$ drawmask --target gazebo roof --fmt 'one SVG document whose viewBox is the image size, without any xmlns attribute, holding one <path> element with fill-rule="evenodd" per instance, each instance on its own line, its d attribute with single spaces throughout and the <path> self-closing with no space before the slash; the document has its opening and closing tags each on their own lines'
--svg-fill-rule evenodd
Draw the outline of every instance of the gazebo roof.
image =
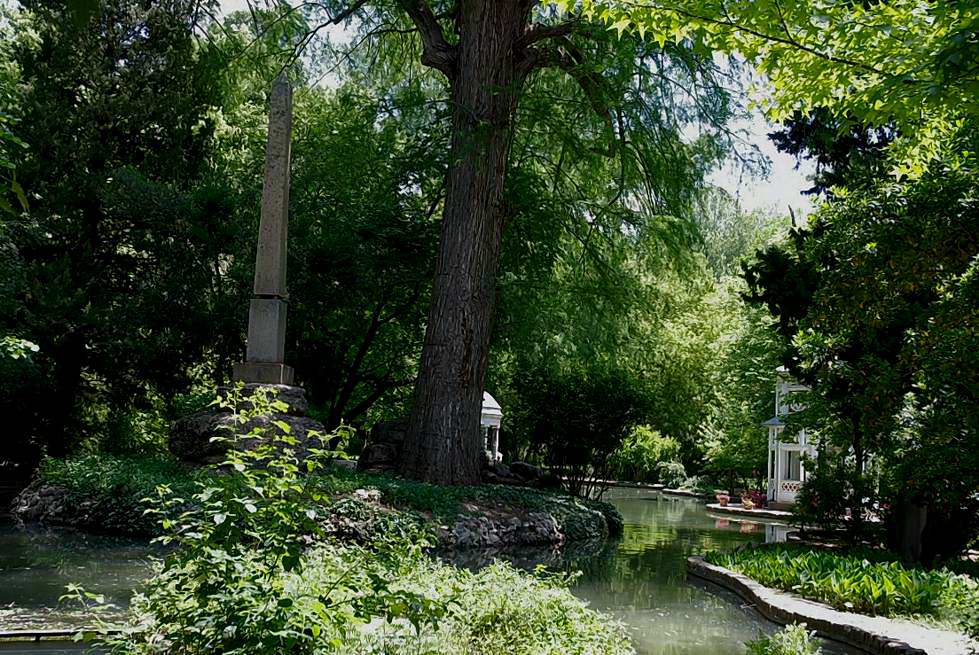
<svg viewBox="0 0 979 655">
<path fill-rule="evenodd" d="M 485 427 L 499 427 L 503 414 L 501 406 L 492 395 L 484 391 L 483 396 L 481 415 L 481 425 Z"/>
<path fill-rule="evenodd" d="M 783 421 L 781 421 L 777 416 L 763 422 L 761 425 L 764 427 L 781 427 L 785 425 Z"/>
</svg>

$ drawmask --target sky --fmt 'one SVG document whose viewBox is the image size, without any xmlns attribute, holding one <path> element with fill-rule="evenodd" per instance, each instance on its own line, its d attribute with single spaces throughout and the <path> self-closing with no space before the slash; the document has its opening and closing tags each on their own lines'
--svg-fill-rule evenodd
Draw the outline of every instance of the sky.
<svg viewBox="0 0 979 655">
<path fill-rule="evenodd" d="M 801 195 L 801 191 L 812 186 L 807 178 L 815 171 L 811 162 L 804 162 L 798 168 L 794 157 L 778 151 L 766 135 L 775 129 L 758 110 L 753 110 L 750 119 L 733 125 L 737 129 L 744 129 L 747 143 L 756 146 L 770 162 L 770 169 L 766 178 L 740 176 L 733 166 L 723 168 L 711 175 L 711 182 L 725 189 L 740 201 L 741 206 L 748 211 L 763 210 L 785 215 L 791 208 L 797 216 L 803 217 L 812 211 L 813 205 L 810 197 Z"/>
<path fill-rule="evenodd" d="M 770 162 L 769 174 L 765 178 L 753 177 L 744 177 L 731 165 L 715 172 L 710 179 L 712 183 L 724 189 L 739 200 L 742 207 L 748 211 L 766 211 L 786 215 L 791 207 L 799 217 L 808 214 L 813 208 L 811 200 L 800 192 L 811 185 L 807 178 L 813 171 L 811 164 L 806 163 L 797 168 L 795 158 L 778 152 L 766 135 L 774 129 L 758 110 L 754 110 L 750 119 L 733 125 L 734 129 L 744 129 L 747 145 L 755 145 Z M 221 0 L 221 11 L 225 14 L 247 7 L 247 0 Z"/>
</svg>

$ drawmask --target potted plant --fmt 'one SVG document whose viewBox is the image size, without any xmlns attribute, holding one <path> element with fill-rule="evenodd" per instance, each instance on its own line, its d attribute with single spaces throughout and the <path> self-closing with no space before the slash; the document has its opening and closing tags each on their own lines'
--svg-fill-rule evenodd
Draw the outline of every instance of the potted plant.
<svg viewBox="0 0 979 655">
<path fill-rule="evenodd" d="M 741 499 L 741 503 L 743 508 L 747 510 L 751 510 L 755 508 L 755 503 L 753 499 L 748 495 L 743 495 Z"/>
<path fill-rule="evenodd" d="M 716 493 L 715 496 L 718 503 L 721 507 L 727 507 L 729 503 L 730 497 L 727 493 Z"/>
</svg>

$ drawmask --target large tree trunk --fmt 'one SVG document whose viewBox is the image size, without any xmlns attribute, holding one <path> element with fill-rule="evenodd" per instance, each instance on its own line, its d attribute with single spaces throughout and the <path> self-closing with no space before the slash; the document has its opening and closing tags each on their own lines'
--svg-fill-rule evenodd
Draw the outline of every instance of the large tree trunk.
<svg viewBox="0 0 979 655">
<path fill-rule="evenodd" d="M 433 293 L 402 468 L 404 474 L 439 484 L 463 484 L 479 482 L 481 465 L 480 412 L 494 304 L 496 276 L 505 214 L 503 189 L 513 117 L 522 80 L 518 71 L 518 42 L 529 19 L 529 3 L 524 0 L 463 0 L 459 6 L 457 58 L 450 79 L 453 108 L 453 133 L 440 244 Z"/>
</svg>

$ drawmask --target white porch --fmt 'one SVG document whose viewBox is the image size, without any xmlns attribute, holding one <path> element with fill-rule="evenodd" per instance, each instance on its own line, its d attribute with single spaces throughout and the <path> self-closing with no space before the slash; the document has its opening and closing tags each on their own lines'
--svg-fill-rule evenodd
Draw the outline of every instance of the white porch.
<svg viewBox="0 0 979 655">
<path fill-rule="evenodd" d="M 815 447 L 809 443 L 808 435 L 805 430 L 800 430 L 793 439 L 786 439 L 784 433 L 786 425 L 782 419 L 792 413 L 804 409 L 803 405 L 793 401 L 792 394 L 808 390 L 806 386 L 800 384 L 789 378 L 784 368 L 780 367 L 777 372 L 778 376 L 775 397 L 775 416 L 762 424 L 768 431 L 768 484 L 767 497 L 770 504 L 789 506 L 795 503 L 798 495 L 806 481 L 806 459 L 815 457 Z"/>
</svg>

